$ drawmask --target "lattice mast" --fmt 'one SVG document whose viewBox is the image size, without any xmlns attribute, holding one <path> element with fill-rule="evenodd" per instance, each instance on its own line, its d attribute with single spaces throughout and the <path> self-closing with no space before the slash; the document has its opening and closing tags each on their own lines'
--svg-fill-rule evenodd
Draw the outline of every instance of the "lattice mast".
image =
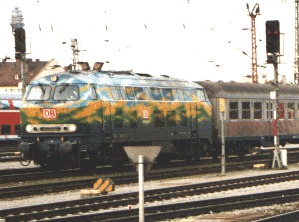
<svg viewBox="0 0 299 222">
<path fill-rule="evenodd" d="M 299 1 L 297 0 L 295 0 L 295 52 L 294 69 L 294 82 L 295 84 L 299 84 Z"/>
<path fill-rule="evenodd" d="M 259 16 L 260 14 L 259 5 L 257 2 L 251 12 L 249 10 L 249 5 L 250 4 L 246 3 L 246 6 L 248 10 L 248 14 L 251 18 L 251 27 L 252 45 L 252 83 L 258 83 L 258 79 L 257 64 L 257 52 L 256 35 L 256 29 L 255 20 L 258 14 Z"/>
</svg>

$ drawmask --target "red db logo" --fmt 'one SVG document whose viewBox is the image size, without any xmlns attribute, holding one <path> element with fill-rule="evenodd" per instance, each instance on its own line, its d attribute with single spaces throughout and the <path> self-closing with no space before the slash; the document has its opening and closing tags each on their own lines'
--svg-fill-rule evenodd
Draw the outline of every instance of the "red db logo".
<svg viewBox="0 0 299 222">
<path fill-rule="evenodd" d="M 52 119 L 57 118 L 57 114 L 56 109 L 43 109 L 43 115 L 44 119 Z"/>
</svg>

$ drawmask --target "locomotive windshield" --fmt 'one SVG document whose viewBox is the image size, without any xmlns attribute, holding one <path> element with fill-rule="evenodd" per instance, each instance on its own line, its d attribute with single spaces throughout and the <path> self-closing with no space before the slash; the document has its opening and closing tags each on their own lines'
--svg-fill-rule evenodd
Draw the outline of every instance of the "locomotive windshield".
<svg viewBox="0 0 299 222">
<path fill-rule="evenodd" d="M 38 85 L 31 87 L 29 92 L 26 98 L 27 101 L 44 101 L 49 99 L 50 98 L 51 86 L 47 85 Z"/>
<path fill-rule="evenodd" d="M 65 84 L 67 85 L 60 85 L 56 87 L 55 86 L 54 95 L 53 99 L 56 100 L 60 101 L 73 100 L 78 100 L 79 98 L 79 87 L 76 85 L 71 85 Z"/>
</svg>

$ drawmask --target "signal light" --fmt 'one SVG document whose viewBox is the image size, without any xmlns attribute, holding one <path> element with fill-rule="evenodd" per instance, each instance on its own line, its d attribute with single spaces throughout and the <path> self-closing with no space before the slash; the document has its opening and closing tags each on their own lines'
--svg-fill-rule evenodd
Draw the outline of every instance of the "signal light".
<svg viewBox="0 0 299 222">
<path fill-rule="evenodd" d="M 15 31 L 15 48 L 16 56 L 20 54 L 21 53 L 25 53 L 26 51 L 26 45 L 25 30 L 22 28 L 16 28 Z"/>
<path fill-rule="evenodd" d="M 280 53 L 280 28 L 279 21 L 277 20 L 269 20 L 271 21 L 266 21 L 266 47 L 267 53 Z"/>
</svg>

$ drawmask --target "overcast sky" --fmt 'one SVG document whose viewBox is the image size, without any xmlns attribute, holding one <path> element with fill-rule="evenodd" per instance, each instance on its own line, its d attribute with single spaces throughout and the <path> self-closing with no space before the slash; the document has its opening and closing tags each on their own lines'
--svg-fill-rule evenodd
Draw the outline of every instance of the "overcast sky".
<svg viewBox="0 0 299 222">
<path fill-rule="evenodd" d="M 242 29 L 251 29 L 251 21 L 246 6 L 247 1 L 251 10 L 257 2 L 250 0 L 206 0 L 97 0 L 9 0 L 1 2 L 0 13 L 1 40 L 0 45 L 0 58 L 7 56 L 14 58 L 14 39 L 10 25 L 12 11 L 16 5 L 23 12 L 27 42 L 27 58 L 38 59 L 47 61 L 53 58 L 64 66 L 71 63 L 72 53 L 70 45 L 72 39 L 77 37 L 79 44 L 79 49 L 87 51 L 80 52 L 79 60 L 91 63 L 109 61 L 110 63 L 104 65 L 104 69 L 126 70 L 131 69 L 136 72 L 149 73 L 155 75 L 167 75 L 192 80 L 204 80 L 209 79 L 215 81 L 219 80 L 228 81 L 232 80 L 241 81 L 243 77 L 251 73 L 251 31 Z M 256 18 L 258 65 L 265 65 L 266 56 L 265 45 L 265 21 L 270 20 L 280 20 L 280 29 L 284 36 L 284 55 L 278 68 L 280 74 L 287 75 L 288 81 L 293 81 L 294 72 L 295 10 L 295 4 L 293 0 L 263 0 L 259 2 L 261 15 Z M 273 65 L 266 65 L 267 68 L 258 68 L 259 79 L 262 79 L 262 74 L 266 74 L 269 79 L 273 78 Z M 246 57 L 242 51 L 248 54 Z"/>
</svg>

